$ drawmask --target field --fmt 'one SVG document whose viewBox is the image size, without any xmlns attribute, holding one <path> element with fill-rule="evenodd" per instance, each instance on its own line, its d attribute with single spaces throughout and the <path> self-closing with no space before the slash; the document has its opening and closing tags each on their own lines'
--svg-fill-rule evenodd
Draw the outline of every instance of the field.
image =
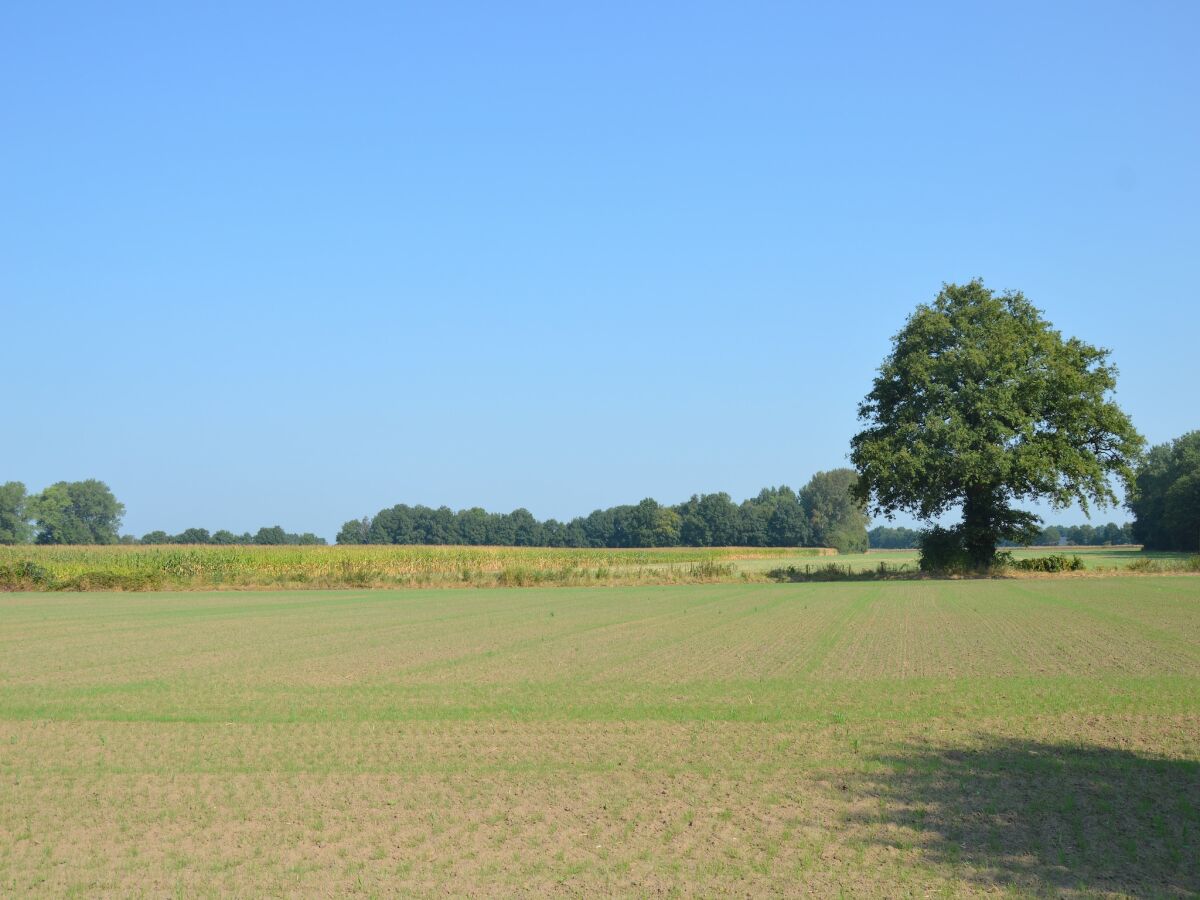
<svg viewBox="0 0 1200 900">
<path fill-rule="evenodd" d="M 876 551 L 825 558 L 837 552 L 822 548 L 736 548 L 582 549 L 517 547 L 395 546 L 272 547 L 268 546 L 0 546 L 0 590 L 120 590 L 125 591 L 272 588 L 350 588 L 634 585 L 767 581 L 775 569 L 835 566 L 854 573 L 877 569 L 882 564 L 909 574 L 917 571 L 917 551 Z M 1032 548 L 1013 551 L 1016 558 L 1036 557 L 1059 552 L 1081 555 L 1089 572 L 1119 571 L 1131 566 L 1167 567 L 1183 565 L 1187 554 L 1144 554 L 1136 547 Z M 1191 562 L 1192 569 L 1200 571 L 1200 558 Z"/>
<path fill-rule="evenodd" d="M 978 893 L 1193 896 L 1200 893 L 1200 578 L 1113 575 L 1104 578 L 442 590 L 0 594 L 0 895 L 545 894 L 956 895 Z"/>
<path fill-rule="evenodd" d="M 0 547 L 0 588 L 36 590 L 99 590 L 210 589 L 260 587 L 470 587 L 668 583 L 692 583 L 737 577 L 736 561 L 776 559 L 775 565 L 813 559 L 836 552 L 820 548 L 726 548 L 584 549 L 524 547 L 424 546 L 24 546 Z"/>
</svg>

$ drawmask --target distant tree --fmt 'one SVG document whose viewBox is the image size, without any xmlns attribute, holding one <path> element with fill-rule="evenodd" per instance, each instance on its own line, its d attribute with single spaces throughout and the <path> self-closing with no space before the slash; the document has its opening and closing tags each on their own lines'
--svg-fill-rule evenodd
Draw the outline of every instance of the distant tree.
<svg viewBox="0 0 1200 900">
<path fill-rule="evenodd" d="M 768 545 L 779 547 L 792 547 L 807 546 L 813 544 L 813 535 L 811 523 L 803 504 L 797 494 L 788 487 L 778 489 L 768 523 Z"/>
<path fill-rule="evenodd" d="M 861 501 L 872 503 L 872 512 L 889 517 L 904 509 L 929 522 L 954 507 L 962 507 L 962 523 L 955 532 L 972 567 L 986 570 L 994 562 L 997 545 L 1003 538 L 1025 543 L 1037 535 L 1038 516 L 1012 507 L 1017 501 L 1044 497 L 1057 509 L 1076 502 L 1087 512 L 1089 501 L 1101 506 L 1117 502 L 1109 479 L 1115 476 L 1128 483 L 1143 442 L 1128 418 L 1110 398 L 1117 372 L 1108 362 L 1108 351 L 1060 335 L 1019 292 L 995 294 L 976 279 L 964 285 L 946 284 L 932 304 L 919 306 L 896 337 L 858 414 L 867 427 L 853 438 L 851 458 L 860 475 L 856 490 Z"/>
<path fill-rule="evenodd" d="M 573 547 L 585 547 L 589 546 L 587 533 L 584 527 L 584 521 L 581 517 L 577 517 L 566 524 L 564 531 L 564 546 Z"/>
<path fill-rule="evenodd" d="M 560 547 L 567 546 L 567 527 L 556 519 L 550 518 L 541 523 L 542 540 L 544 545 L 550 547 Z"/>
<path fill-rule="evenodd" d="M 677 545 L 679 539 L 680 517 L 674 510 L 662 506 L 652 498 L 646 498 L 635 506 L 629 507 L 619 530 L 622 539 L 621 546 L 638 547 L 661 547 Z"/>
<path fill-rule="evenodd" d="M 840 552 L 864 552 L 868 547 L 867 525 L 869 521 L 861 501 L 851 493 L 858 479 L 853 469 L 840 468 L 829 471 L 816 473 L 800 492 L 800 498 L 808 514 L 815 542 L 820 546 L 834 547 Z"/>
<path fill-rule="evenodd" d="M 240 543 L 238 536 L 228 530 L 222 529 L 213 533 L 212 538 L 212 543 L 219 545 L 232 545 Z"/>
<path fill-rule="evenodd" d="M 33 533 L 29 523 L 29 517 L 27 513 L 27 497 L 25 485 L 15 480 L 0 485 L 0 544 L 17 544 L 30 542 Z"/>
<path fill-rule="evenodd" d="M 283 545 L 287 543 L 287 534 L 281 526 L 264 527 L 260 528 L 253 538 L 253 543 L 257 545 Z"/>
<path fill-rule="evenodd" d="M 488 513 L 480 507 L 469 508 L 458 513 L 457 530 L 460 538 L 464 544 L 477 546 L 486 544 L 488 539 Z"/>
<path fill-rule="evenodd" d="M 1194 551 L 1200 554 L 1200 473 L 1183 476 L 1177 480 L 1166 493 L 1164 509 L 1164 525 L 1178 550 Z"/>
<path fill-rule="evenodd" d="M 513 544 L 517 546 L 537 546 L 542 543 L 540 525 L 530 512 L 522 507 L 511 513 L 509 517 L 513 533 Z"/>
<path fill-rule="evenodd" d="M 160 530 L 156 530 L 145 534 L 141 537 L 141 543 L 149 545 L 167 544 L 172 542 L 171 536 L 164 531 Z"/>
<path fill-rule="evenodd" d="M 402 503 L 390 508 L 382 510 L 373 517 L 368 533 L 368 544 L 411 544 L 416 542 L 413 526 L 413 517 L 411 508 Z"/>
<path fill-rule="evenodd" d="M 207 529 L 201 528 L 188 528 L 174 538 L 172 542 L 179 544 L 207 544 L 212 543 L 212 538 Z"/>
<path fill-rule="evenodd" d="M 365 516 L 360 519 L 353 519 L 346 522 L 339 531 L 335 538 L 336 544 L 363 544 L 368 543 L 371 524 L 371 518 Z"/>
<path fill-rule="evenodd" d="M 516 541 L 515 523 L 509 514 L 492 514 L 488 516 L 486 544 L 493 546 L 510 546 L 515 545 Z"/>
<path fill-rule="evenodd" d="M 616 508 L 595 510 L 585 517 L 572 523 L 583 535 L 583 542 L 576 546 L 595 547 L 603 547 L 616 546 Z"/>
<path fill-rule="evenodd" d="M 117 544 L 120 525 L 125 509 L 103 482 L 92 479 L 78 482 L 58 482 L 28 500 L 28 510 L 37 525 L 37 542 L 41 544 Z"/>
<path fill-rule="evenodd" d="M 1187 433 L 1171 442 L 1153 446 L 1137 471 L 1134 490 L 1127 504 L 1134 514 L 1133 535 L 1148 550 L 1200 551 L 1200 430 Z"/>
<path fill-rule="evenodd" d="M 1049 546 L 1057 546 L 1062 543 L 1062 536 L 1059 528 L 1055 526 L 1047 526 L 1041 531 L 1036 543 L 1040 545 Z"/>
<path fill-rule="evenodd" d="M 135 545 L 140 543 L 139 539 L 135 536 L 131 534 L 124 534 L 119 537 L 118 543 L 122 545 Z"/>
<path fill-rule="evenodd" d="M 920 531 L 904 527 L 891 527 L 880 525 L 868 531 L 869 545 L 872 549 L 911 549 L 919 546 Z"/>
<path fill-rule="evenodd" d="M 423 505 L 417 505 L 410 510 L 412 543 L 431 545 L 454 543 L 457 537 L 457 531 L 453 513 L 445 506 L 436 510 Z"/>
<path fill-rule="evenodd" d="M 677 508 L 680 518 L 680 538 L 686 546 L 732 546 L 737 544 L 740 517 L 738 508 L 727 493 L 719 492 L 711 494 L 695 495 L 688 501 Z"/>
</svg>

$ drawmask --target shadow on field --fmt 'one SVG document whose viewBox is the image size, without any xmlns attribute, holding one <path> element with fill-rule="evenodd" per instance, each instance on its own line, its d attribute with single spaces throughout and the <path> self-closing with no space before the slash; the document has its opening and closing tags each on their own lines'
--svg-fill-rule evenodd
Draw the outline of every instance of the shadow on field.
<svg viewBox="0 0 1200 900">
<path fill-rule="evenodd" d="M 1077 890 L 1087 893 L 1117 892 L 1138 895 L 1200 895 L 1200 762 L 1148 757 L 1121 750 L 1090 746 L 1005 740 L 969 750 L 921 747 L 899 754 L 878 756 L 885 772 L 868 777 L 864 791 L 880 800 L 879 812 L 863 815 L 860 821 L 885 844 L 903 843 L 907 833 L 930 861 L 982 886 L 1045 893 Z"/>
</svg>

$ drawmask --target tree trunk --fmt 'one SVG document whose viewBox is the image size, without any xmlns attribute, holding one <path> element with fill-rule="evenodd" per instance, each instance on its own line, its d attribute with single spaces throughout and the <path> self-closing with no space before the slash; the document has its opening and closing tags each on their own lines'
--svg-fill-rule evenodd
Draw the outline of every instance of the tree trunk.
<svg viewBox="0 0 1200 900">
<path fill-rule="evenodd" d="M 981 572 L 989 570 L 995 562 L 997 545 L 999 537 L 996 520 L 996 499 L 993 491 L 983 488 L 973 488 L 967 492 L 963 507 L 963 535 L 964 547 L 973 569 Z"/>
</svg>

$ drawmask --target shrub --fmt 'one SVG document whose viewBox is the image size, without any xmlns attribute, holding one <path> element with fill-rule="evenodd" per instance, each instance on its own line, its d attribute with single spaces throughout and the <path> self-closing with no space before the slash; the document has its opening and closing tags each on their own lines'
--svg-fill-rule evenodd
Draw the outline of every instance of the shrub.
<svg viewBox="0 0 1200 900">
<path fill-rule="evenodd" d="M 1050 573 L 1077 571 L 1084 569 L 1083 559 L 1077 555 L 1068 556 L 1063 554 L 1054 554 L 1049 556 L 1016 560 L 1010 558 L 1006 561 L 1009 566 L 1022 571 Z"/>
<path fill-rule="evenodd" d="M 961 528 L 945 528 L 935 526 L 922 532 L 918 540 L 919 554 L 919 566 L 922 572 L 938 574 L 962 574 L 970 570 L 970 559 L 966 550 Z"/>
<path fill-rule="evenodd" d="M 915 577 L 916 573 L 903 564 L 896 566 L 881 561 L 876 568 L 856 570 L 852 566 L 829 563 L 815 567 L 806 564 L 803 569 L 793 565 L 769 570 L 765 574 L 769 580 L 781 582 L 868 581 Z"/>
<path fill-rule="evenodd" d="M 1156 559 L 1148 557 L 1139 558 L 1128 565 L 1126 570 L 1130 572 L 1149 573 L 1177 573 L 1200 572 L 1200 555 L 1193 555 L 1187 558 L 1177 559 Z"/>
<path fill-rule="evenodd" d="M 46 569 L 30 560 L 21 560 L 10 564 L 0 564 L 0 588 L 11 590 L 19 590 L 23 588 L 45 585 L 50 579 L 50 574 Z"/>
</svg>

